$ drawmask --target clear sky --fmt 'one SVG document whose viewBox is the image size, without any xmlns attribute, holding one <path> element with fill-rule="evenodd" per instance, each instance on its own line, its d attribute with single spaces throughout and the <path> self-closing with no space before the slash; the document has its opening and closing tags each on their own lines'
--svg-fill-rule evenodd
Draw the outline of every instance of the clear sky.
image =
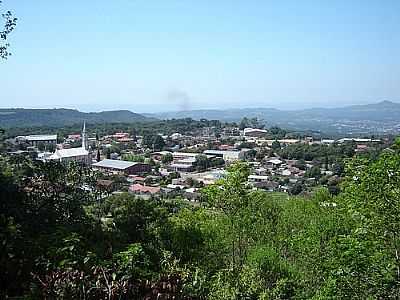
<svg viewBox="0 0 400 300">
<path fill-rule="evenodd" d="M 13 55 L 7 61 L 0 61 L 0 106 L 40 108 L 66 107 L 89 111 L 116 109 L 128 109 L 138 112 L 170 111 L 184 109 L 242 107 L 308 108 L 314 106 L 334 107 L 349 104 L 371 103 L 383 100 L 400 101 L 400 0 L 294 0 L 290 1 L 246 0 L 107 0 L 70 0 L 66 1 L 44 0 L 3 0 L 3 9 L 11 9 L 19 19 L 17 28 L 10 38 Z"/>
</svg>

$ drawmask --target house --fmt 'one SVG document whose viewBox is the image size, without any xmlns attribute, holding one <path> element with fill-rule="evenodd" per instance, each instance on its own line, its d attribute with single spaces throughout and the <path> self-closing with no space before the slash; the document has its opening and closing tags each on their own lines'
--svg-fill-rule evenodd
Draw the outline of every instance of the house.
<svg viewBox="0 0 400 300">
<path fill-rule="evenodd" d="M 279 184 L 277 182 L 271 181 L 262 181 L 260 182 L 254 182 L 253 185 L 255 188 L 260 189 L 266 190 L 272 192 L 272 191 L 276 191 L 279 187 Z"/>
<path fill-rule="evenodd" d="M 268 174 L 268 170 L 267 169 L 263 167 L 259 167 L 259 168 L 254 169 L 254 173 L 257 175 L 266 175 Z"/>
<path fill-rule="evenodd" d="M 213 184 L 217 181 L 225 177 L 226 175 L 226 171 L 221 169 L 217 169 L 219 170 L 214 170 L 198 173 L 192 174 L 189 176 L 187 176 L 199 182 L 201 182 L 205 185 Z"/>
<path fill-rule="evenodd" d="M 214 150 L 213 150 L 205 150 L 203 153 L 207 155 L 211 155 L 211 156 L 223 158 L 224 160 L 228 162 L 232 161 L 243 160 L 245 159 L 246 152 L 245 150 L 235 151 Z"/>
<path fill-rule="evenodd" d="M 273 159 L 270 159 L 266 162 L 267 166 L 272 167 L 270 168 L 275 168 L 281 165 L 282 165 L 283 161 L 279 160 L 281 159 L 275 158 L 271 158 Z"/>
<path fill-rule="evenodd" d="M 251 182 L 268 182 L 270 180 L 270 176 L 262 175 L 249 175 L 248 177 L 248 181 Z"/>
<path fill-rule="evenodd" d="M 322 139 L 321 142 L 321 144 L 329 144 L 327 145 L 332 144 L 336 141 L 332 139 Z"/>
<path fill-rule="evenodd" d="M 382 141 L 379 139 L 360 138 L 343 138 L 336 141 L 339 143 L 354 142 L 357 144 L 374 143 L 378 143 Z"/>
<path fill-rule="evenodd" d="M 138 184 L 134 184 L 129 187 L 129 191 L 135 194 L 144 195 L 152 195 L 159 194 L 161 190 L 160 187 L 145 186 L 145 185 Z"/>
<path fill-rule="evenodd" d="M 218 146 L 218 150 L 227 151 L 232 151 L 236 148 L 233 145 L 223 144 Z"/>
<path fill-rule="evenodd" d="M 129 182 L 138 183 L 143 183 L 145 180 L 145 178 L 141 176 L 135 175 L 129 175 L 128 180 Z"/>
<path fill-rule="evenodd" d="M 287 145 L 299 143 L 302 141 L 298 139 L 281 139 L 277 140 L 273 139 L 259 139 L 255 142 L 260 145 L 266 144 L 267 146 L 271 147 L 274 142 L 277 141 L 282 145 Z"/>
<path fill-rule="evenodd" d="M 169 184 L 167 186 L 168 189 L 175 190 L 181 190 L 185 188 L 185 185 Z"/>
<path fill-rule="evenodd" d="M 355 153 L 356 152 L 365 152 L 369 150 L 369 149 L 368 145 L 364 144 L 360 144 L 356 145 Z"/>
<path fill-rule="evenodd" d="M 178 133 L 174 133 L 170 135 L 170 138 L 173 140 L 178 140 L 182 138 L 183 136 L 182 134 Z"/>
<path fill-rule="evenodd" d="M 66 140 L 66 142 L 76 142 L 81 140 L 81 135 L 79 134 L 69 134 Z"/>
<path fill-rule="evenodd" d="M 199 155 L 201 154 L 199 153 L 195 153 L 179 152 L 172 152 L 173 160 L 176 161 L 177 161 L 188 158 L 194 158 Z"/>
<path fill-rule="evenodd" d="M 155 160 L 161 161 L 163 156 L 165 156 L 169 154 L 171 154 L 171 152 L 167 151 L 158 151 L 160 152 L 155 152 L 151 153 L 151 158 Z"/>
<path fill-rule="evenodd" d="M 97 187 L 102 191 L 107 193 L 111 193 L 116 190 L 115 183 L 111 180 L 106 180 L 102 179 L 104 180 L 98 180 L 97 183 Z"/>
<path fill-rule="evenodd" d="M 27 143 L 32 146 L 39 146 L 37 145 L 42 144 L 46 145 L 51 144 L 55 145 L 57 142 L 57 135 L 29 135 L 27 136 L 20 136 L 16 137 L 16 141 L 19 143 Z"/>
<path fill-rule="evenodd" d="M 268 133 L 268 131 L 266 130 L 254 128 L 245 128 L 243 132 L 243 135 L 246 137 L 263 137 L 267 135 Z"/>
<path fill-rule="evenodd" d="M 107 173 L 120 174 L 131 175 L 135 174 L 136 175 L 151 172 L 151 167 L 149 164 L 137 162 L 133 162 L 120 160 L 105 159 L 101 161 L 93 164 L 93 168 Z"/>
<path fill-rule="evenodd" d="M 172 153 L 173 158 L 173 162 L 168 166 L 168 170 L 170 171 L 179 172 L 193 172 L 195 169 L 196 157 L 202 154 L 198 153 L 197 153 L 175 152 Z M 208 157 L 210 159 L 216 157 L 212 155 L 207 155 L 207 159 Z"/>
<path fill-rule="evenodd" d="M 112 134 L 112 138 L 117 139 L 117 140 L 120 139 L 129 138 L 129 133 L 123 132 L 119 132 L 115 133 L 113 136 Z"/>
<path fill-rule="evenodd" d="M 173 163 L 168 166 L 168 170 L 175 172 L 192 172 L 196 169 L 195 168 L 193 164 L 177 163 Z"/>
</svg>

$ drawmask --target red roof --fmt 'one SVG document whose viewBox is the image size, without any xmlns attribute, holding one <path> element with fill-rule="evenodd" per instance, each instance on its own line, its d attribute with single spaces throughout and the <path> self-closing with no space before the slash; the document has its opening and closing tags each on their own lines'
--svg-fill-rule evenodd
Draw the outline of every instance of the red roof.
<svg viewBox="0 0 400 300">
<path fill-rule="evenodd" d="M 223 144 L 218 147 L 220 151 L 221 150 L 230 150 L 234 149 L 234 147 L 230 145 L 224 144 Z"/>
<path fill-rule="evenodd" d="M 146 193 L 155 194 L 159 192 L 160 192 L 160 187 L 156 187 L 146 186 L 139 184 L 134 184 L 129 187 L 129 189 L 130 191 L 136 193 Z"/>
<path fill-rule="evenodd" d="M 129 175 L 129 177 L 136 181 L 144 181 L 145 179 L 145 178 L 140 176 L 134 175 Z"/>
</svg>

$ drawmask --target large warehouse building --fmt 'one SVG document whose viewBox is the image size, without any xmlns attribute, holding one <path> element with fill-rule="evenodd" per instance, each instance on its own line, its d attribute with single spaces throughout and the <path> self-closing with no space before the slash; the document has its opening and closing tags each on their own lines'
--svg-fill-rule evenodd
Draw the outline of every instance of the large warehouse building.
<svg viewBox="0 0 400 300">
<path fill-rule="evenodd" d="M 137 175 L 149 172 L 151 171 L 151 167 L 149 164 L 137 162 L 133 162 L 120 160 L 105 159 L 92 165 L 94 169 L 108 173 L 120 174 L 133 175 Z"/>
</svg>

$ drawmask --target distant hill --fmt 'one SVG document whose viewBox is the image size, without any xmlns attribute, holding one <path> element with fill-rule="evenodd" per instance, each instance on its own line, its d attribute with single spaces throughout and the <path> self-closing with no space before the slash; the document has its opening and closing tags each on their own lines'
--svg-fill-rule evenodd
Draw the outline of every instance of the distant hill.
<svg viewBox="0 0 400 300">
<path fill-rule="evenodd" d="M 99 123 L 125 123 L 151 120 L 151 119 L 142 115 L 126 110 L 106 111 L 93 113 L 86 113 L 71 109 L 0 109 L 0 127 L 6 128 L 15 127 L 53 126 L 63 126 L 77 124 L 81 123 L 85 121 L 92 124 Z"/>
<path fill-rule="evenodd" d="M 318 130 L 326 132 L 343 133 L 376 133 L 399 132 L 400 128 L 400 103 L 396 103 L 388 101 L 384 101 L 374 104 L 360 105 L 356 105 L 338 108 L 316 108 L 300 110 L 280 110 L 272 108 L 253 108 L 237 109 L 215 110 L 198 110 L 158 113 L 157 114 L 147 115 L 162 119 L 180 118 L 207 119 L 217 119 L 222 121 L 237 122 L 244 117 L 252 118 L 256 117 L 268 125 L 275 125 L 300 130 Z"/>
</svg>

